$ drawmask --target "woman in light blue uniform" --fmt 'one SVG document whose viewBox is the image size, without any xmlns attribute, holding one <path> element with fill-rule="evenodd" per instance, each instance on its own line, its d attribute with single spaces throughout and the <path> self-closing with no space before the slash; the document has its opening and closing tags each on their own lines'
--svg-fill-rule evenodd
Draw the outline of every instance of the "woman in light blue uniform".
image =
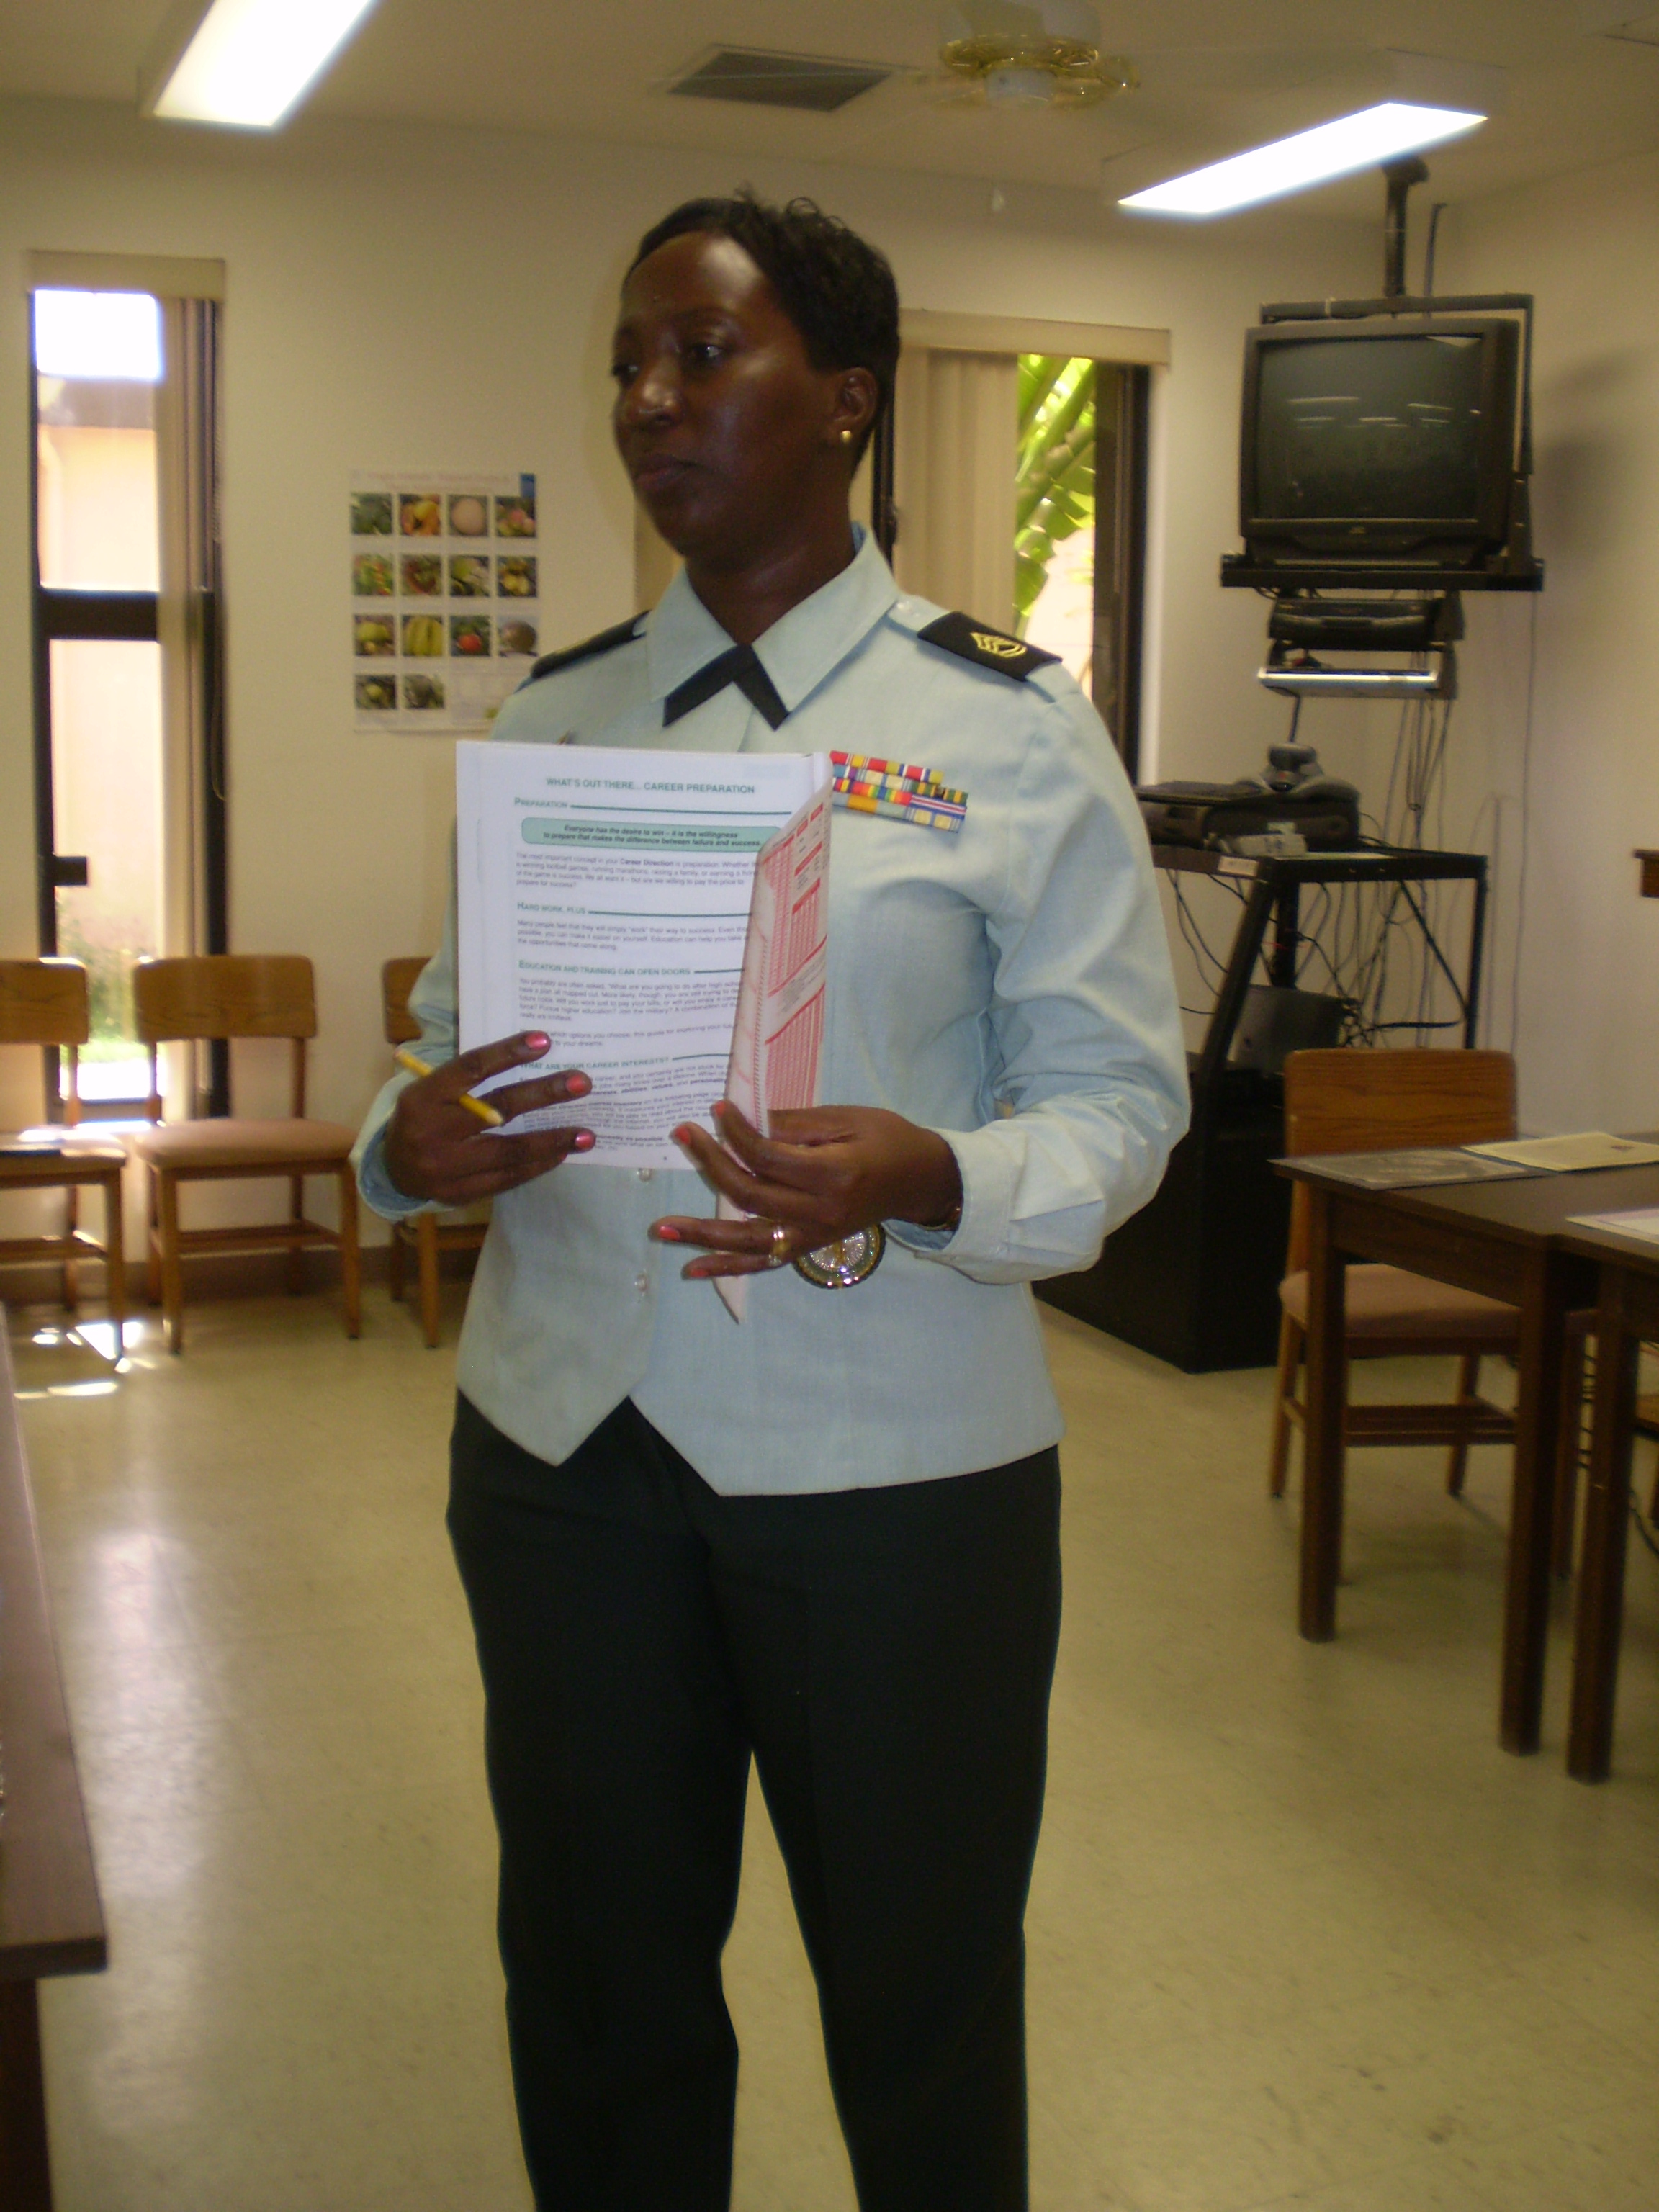
<svg viewBox="0 0 1659 2212">
<path fill-rule="evenodd" d="M 358 1146 L 363 1194 L 389 1218 L 488 1194 L 497 1200 L 462 1336 L 450 1524 L 478 1640 L 501 1859 L 501 1933 L 520 2128 L 540 2212 L 714 2212 L 728 2202 L 737 2054 L 719 1973 L 737 1893 L 747 1768 L 756 1759 L 819 1986 L 828 2059 L 863 2212 L 1015 2212 L 1026 2203 L 1022 1917 L 1041 1810 L 1047 1702 L 1058 1623 L 1058 1415 L 1028 1285 L 1091 1263 L 1106 1233 L 1147 1200 L 1186 1120 L 1186 1067 L 1149 860 L 1132 796 L 1097 715 L 1052 657 L 899 592 L 875 544 L 849 520 L 848 489 L 897 362 L 897 296 L 882 257 L 806 203 L 771 210 L 745 197 L 682 207 L 647 235 L 624 286 L 616 343 L 616 437 L 640 498 L 686 564 L 654 613 L 540 663 L 495 725 L 513 740 L 710 750 L 856 753 L 913 770 L 834 816 L 823 1109 L 779 1117 L 767 1139 L 723 1109 L 718 1141 L 688 1127 L 684 1174 L 609 1168 L 579 1129 L 488 1136 L 456 1102 L 464 1088 L 547 1053 L 533 1033 L 457 1057 L 453 922 L 413 996 L 433 1075 L 386 1086 Z M 511 1114 L 585 1096 L 587 1079 L 571 1070 L 493 1094 Z M 734 1327 L 706 1278 L 752 1273 L 746 1324 Z M 749 1218 L 715 1221 L 712 1188 Z"/>
</svg>

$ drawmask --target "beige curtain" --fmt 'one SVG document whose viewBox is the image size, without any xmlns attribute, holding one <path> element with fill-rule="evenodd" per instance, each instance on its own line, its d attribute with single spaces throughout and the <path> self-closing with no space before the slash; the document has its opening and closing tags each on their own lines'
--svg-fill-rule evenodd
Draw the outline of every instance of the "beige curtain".
<svg viewBox="0 0 1659 2212">
<path fill-rule="evenodd" d="M 164 886 L 163 952 L 173 956 L 203 952 L 209 942 L 205 903 L 204 779 L 209 752 L 205 719 L 210 708 L 204 685 L 203 593 L 211 588 L 210 547 L 205 539 L 214 493 L 199 477 L 200 459 L 207 447 L 200 411 L 211 398 L 201 391 L 197 374 L 198 303 L 168 297 L 162 301 L 166 374 L 157 393 L 159 511 L 161 574 L 158 608 L 164 691 L 162 865 Z"/>
<path fill-rule="evenodd" d="M 1018 409 L 1018 357 L 908 347 L 901 356 L 896 390 L 895 477 L 898 525 L 894 564 L 900 587 L 1004 630 L 1012 629 Z"/>
</svg>

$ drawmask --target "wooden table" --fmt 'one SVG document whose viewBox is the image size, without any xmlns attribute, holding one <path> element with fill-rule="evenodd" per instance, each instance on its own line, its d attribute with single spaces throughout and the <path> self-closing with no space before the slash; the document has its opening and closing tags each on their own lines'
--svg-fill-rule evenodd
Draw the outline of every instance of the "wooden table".
<svg viewBox="0 0 1659 2212">
<path fill-rule="evenodd" d="M 44 1977 L 100 1970 L 106 1964 L 106 1941 L 46 1602 L 27 1468 L 17 1419 L 9 1342 L 0 1328 L 0 1759 L 3 1759 L 4 1803 L 0 1806 L 0 2204 L 8 2212 L 49 2212 L 52 2203 L 36 1984 Z"/>
<path fill-rule="evenodd" d="M 1349 1260 L 1377 1261 L 1505 1301 L 1520 1309 L 1518 1395 L 1500 1688 L 1500 1742 L 1510 1753 L 1528 1753 L 1539 1748 L 1549 1599 L 1554 1468 L 1567 1315 L 1595 1299 L 1598 1261 L 1566 1241 L 1571 1215 L 1659 1205 L 1659 1168 L 1635 1168 L 1410 1190 L 1364 1191 L 1291 1160 L 1282 1171 L 1309 1186 L 1310 1235 L 1305 1443 L 1299 1613 L 1301 1634 L 1317 1642 L 1333 1638 L 1342 1541 L 1346 1392 L 1345 1273 Z"/>
<path fill-rule="evenodd" d="M 1641 1342 L 1659 1339 L 1659 1246 L 1612 1231 L 1577 1227 L 1564 1233 L 1564 1246 L 1598 1265 L 1597 1341 L 1594 1419 L 1577 1608 L 1568 1767 L 1573 1778 L 1589 1783 L 1604 1781 L 1610 1773 L 1630 1502 L 1632 1449 L 1636 1424 L 1638 1362 Z M 1584 1211 L 1614 1210 L 1598 1205 Z"/>
</svg>

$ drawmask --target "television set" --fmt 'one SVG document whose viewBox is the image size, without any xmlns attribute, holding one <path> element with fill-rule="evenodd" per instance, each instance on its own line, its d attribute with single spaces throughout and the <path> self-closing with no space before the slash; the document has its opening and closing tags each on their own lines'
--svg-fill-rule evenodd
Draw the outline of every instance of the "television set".
<svg viewBox="0 0 1659 2212">
<path fill-rule="evenodd" d="M 1241 449 L 1241 529 L 1252 562 L 1279 568 L 1409 565 L 1468 572 L 1492 560 L 1506 544 L 1517 464 L 1516 441 L 1521 348 L 1519 325 L 1509 317 L 1448 315 L 1267 323 L 1246 333 Z"/>
</svg>

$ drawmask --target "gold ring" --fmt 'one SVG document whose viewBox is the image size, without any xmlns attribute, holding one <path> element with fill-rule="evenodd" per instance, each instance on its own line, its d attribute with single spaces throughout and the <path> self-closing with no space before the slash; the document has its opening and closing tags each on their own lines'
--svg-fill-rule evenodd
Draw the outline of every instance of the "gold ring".
<svg viewBox="0 0 1659 2212">
<path fill-rule="evenodd" d="M 778 1268 L 788 1264 L 790 1255 L 788 1249 L 789 1231 L 784 1224 L 774 1223 L 770 1231 L 771 1250 L 768 1257 L 768 1267 Z"/>
</svg>

